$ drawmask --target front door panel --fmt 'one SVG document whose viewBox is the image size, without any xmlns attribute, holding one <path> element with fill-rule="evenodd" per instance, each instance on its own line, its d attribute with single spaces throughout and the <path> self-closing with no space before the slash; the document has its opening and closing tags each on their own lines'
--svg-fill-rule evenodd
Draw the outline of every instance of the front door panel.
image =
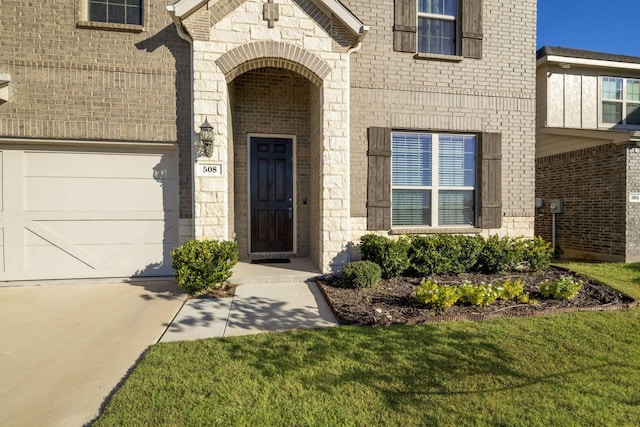
<svg viewBox="0 0 640 427">
<path fill-rule="evenodd" d="M 292 139 L 251 137 L 250 142 L 250 155 L 251 161 L 250 170 L 251 234 L 251 252 L 293 252 L 293 226 L 294 222 L 293 201 Z"/>
</svg>

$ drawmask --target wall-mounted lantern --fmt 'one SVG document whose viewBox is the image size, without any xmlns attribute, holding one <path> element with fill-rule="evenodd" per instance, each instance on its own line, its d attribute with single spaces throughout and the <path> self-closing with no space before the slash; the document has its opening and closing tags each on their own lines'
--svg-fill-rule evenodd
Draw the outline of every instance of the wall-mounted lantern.
<svg viewBox="0 0 640 427">
<path fill-rule="evenodd" d="M 204 152 L 207 157 L 211 157 L 212 153 L 213 145 L 213 127 L 205 117 L 205 121 L 200 127 L 200 142 Z"/>
</svg>

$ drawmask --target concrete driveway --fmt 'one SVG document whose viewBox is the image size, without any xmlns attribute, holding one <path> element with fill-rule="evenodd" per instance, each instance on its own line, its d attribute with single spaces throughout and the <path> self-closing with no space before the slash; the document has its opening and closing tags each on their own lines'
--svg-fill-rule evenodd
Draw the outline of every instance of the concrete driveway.
<svg viewBox="0 0 640 427">
<path fill-rule="evenodd" d="M 129 283 L 98 282 L 93 283 L 32 286 L 0 286 L 0 426 L 81 426 L 96 417 L 105 399 L 134 365 L 145 349 L 157 342 L 182 305 L 186 297 L 172 281 L 141 281 Z"/>
</svg>

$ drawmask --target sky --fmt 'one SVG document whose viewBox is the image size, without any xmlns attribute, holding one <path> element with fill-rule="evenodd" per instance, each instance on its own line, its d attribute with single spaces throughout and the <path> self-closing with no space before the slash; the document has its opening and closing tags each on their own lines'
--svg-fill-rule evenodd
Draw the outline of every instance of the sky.
<svg viewBox="0 0 640 427">
<path fill-rule="evenodd" d="M 640 0 L 538 0 L 538 11 L 537 48 L 544 46 L 556 46 L 640 57 Z"/>
</svg>

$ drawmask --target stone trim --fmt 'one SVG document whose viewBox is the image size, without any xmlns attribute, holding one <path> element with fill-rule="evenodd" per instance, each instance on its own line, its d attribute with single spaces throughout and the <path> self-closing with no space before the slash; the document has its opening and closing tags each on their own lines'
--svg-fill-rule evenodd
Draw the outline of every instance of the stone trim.
<svg viewBox="0 0 640 427">
<path fill-rule="evenodd" d="M 315 86 L 320 86 L 322 82 L 331 72 L 331 68 L 324 60 L 300 47 L 286 43 L 267 41 L 261 41 L 237 47 L 229 51 L 216 60 L 216 63 L 225 76 L 225 81 L 230 82 L 239 75 L 257 68 L 268 67 L 284 68 L 297 73 L 310 80 Z"/>
</svg>

